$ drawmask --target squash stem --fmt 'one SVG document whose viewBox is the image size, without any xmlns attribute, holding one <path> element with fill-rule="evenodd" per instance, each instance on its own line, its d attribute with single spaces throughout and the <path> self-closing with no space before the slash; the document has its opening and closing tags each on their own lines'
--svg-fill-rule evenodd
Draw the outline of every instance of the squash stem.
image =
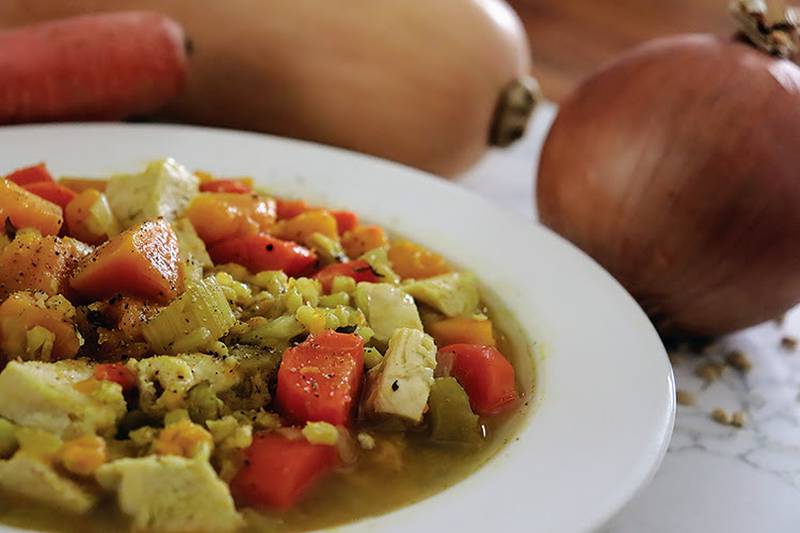
<svg viewBox="0 0 800 533">
<path fill-rule="evenodd" d="M 511 81 L 502 91 L 497 103 L 489 135 L 489 142 L 490 146 L 506 147 L 523 136 L 530 117 L 533 111 L 542 98 L 538 82 L 533 77 L 525 76 Z"/>
</svg>

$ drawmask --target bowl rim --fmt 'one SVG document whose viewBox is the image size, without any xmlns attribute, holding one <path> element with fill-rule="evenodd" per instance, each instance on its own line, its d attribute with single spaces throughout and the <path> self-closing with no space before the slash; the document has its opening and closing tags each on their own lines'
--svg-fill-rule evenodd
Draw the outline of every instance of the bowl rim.
<svg viewBox="0 0 800 533">
<path fill-rule="evenodd" d="M 583 531 L 601 527 L 652 478 L 666 453 L 675 418 L 674 379 L 666 353 L 651 323 L 631 297 L 606 271 L 580 250 L 545 227 L 535 224 L 443 179 L 391 161 L 314 143 L 226 129 L 164 124 L 67 123 L 0 127 L 0 161 L 5 169 L 46 159 L 79 172 L 82 164 L 96 172 L 133 170 L 149 159 L 173 154 L 177 160 L 215 172 L 260 173 L 255 178 L 283 193 L 297 191 L 320 202 L 333 197 L 332 205 L 341 204 L 342 193 L 314 182 L 320 172 L 332 173 L 340 186 L 362 186 L 384 200 L 378 205 L 369 204 L 367 195 L 356 191 L 358 213 L 368 210 L 368 218 L 435 248 L 466 266 L 475 264 L 479 277 L 492 292 L 511 301 L 510 310 L 529 309 L 531 317 L 520 322 L 526 334 L 542 343 L 536 370 L 536 404 L 517 437 L 475 473 L 450 488 L 411 505 L 334 528 L 358 531 L 400 531 L 414 525 L 428 529 L 438 510 L 461 510 L 459 517 L 446 512 L 447 523 L 468 531 L 485 529 L 484 523 L 513 525 L 532 517 L 525 496 L 501 488 L 503 479 L 514 480 L 520 489 L 532 474 L 555 476 L 547 481 L 562 498 L 554 500 L 556 515 L 537 520 L 544 530 Z M 584 334 L 603 343 L 600 356 L 633 366 L 606 375 L 590 356 L 583 355 L 583 366 L 636 391 L 637 408 L 623 404 L 624 394 L 576 375 L 567 380 L 565 372 L 577 369 L 564 362 L 579 355 L 558 350 L 581 343 L 568 341 L 563 318 L 573 313 Z M 534 261 L 530 265 L 490 263 L 472 251 L 458 253 L 467 241 L 465 236 L 432 229 L 431 221 L 439 220 L 445 229 L 460 228 L 472 237 L 480 236 L 488 250 L 502 251 L 503 243 L 520 242 L 522 250 L 506 250 L 512 259 Z M 602 411 L 597 403 L 624 411 L 625 416 L 607 412 L 615 428 L 630 432 L 614 440 L 597 420 L 585 420 L 596 432 L 564 426 L 559 417 L 574 414 L 579 406 L 596 414 Z M 551 465 L 531 465 L 523 450 L 539 448 L 542 439 L 562 458 L 589 466 L 584 477 L 564 469 L 564 480 Z M 584 456 L 591 446 L 602 449 L 604 458 L 620 466 L 615 476 Z M 571 442 L 548 442 L 553 435 L 542 435 L 538 422 L 561 431 L 559 435 L 588 439 L 580 447 Z M 530 286 L 506 287 L 506 279 L 519 279 L 529 268 L 546 273 L 548 280 L 530 279 Z M 546 317 L 537 301 L 523 303 L 516 290 L 552 305 Z M 628 457 L 612 456 L 614 443 L 627 445 Z M 601 312 L 594 318 L 612 330 L 608 334 L 591 322 L 589 310 Z M 581 405 L 579 396 L 589 390 L 602 394 Z M 627 350 L 624 357 L 614 353 L 611 335 Z M 480 504 L 489 501 L 496 505 L 498 516 L 485 512 Z M 548 492 L 534 480 L 535 493 L 547 500 Z M 551 293 L 557 288 L 564 299 L 560 304 Z M 555 263 L 535 262 L 541 254 Z M 576 392 L 577 381 L 587 388 Z M 459 224 L 444 219 L 454 215 Z M 572 302 L 576 308 L 559 310 Z M 487 485 L 499 490 L 487 493 Z M 490 225 L 495 234 L 480 225 Z"/>
</svg>

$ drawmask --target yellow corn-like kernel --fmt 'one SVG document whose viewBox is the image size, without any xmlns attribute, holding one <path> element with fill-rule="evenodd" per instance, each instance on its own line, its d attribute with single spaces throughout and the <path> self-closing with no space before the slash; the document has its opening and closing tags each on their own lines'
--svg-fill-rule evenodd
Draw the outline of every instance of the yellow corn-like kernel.
<svg viewBox="0 0 800 533">
<path fill-rule="evenodd" d="M 184 419 L 163 429 L 153 443 L 153 452 L 160 455 L 175 455 L 190 458 L 195 456 L 204 448 L 209 449 L 213 444 L 213 440 L 211 434 L 200 426 Z"/>
<path fill-rule="evenodd" d="M 77 475 L 86 476 L 92 475 L 101 466 L 107 461 L 106 443 L 104 439 L 95 435 L 87 435 L 65 442 L 59 453 L 59 458 L 61 463 L 65 469 Z"/>
</svg>

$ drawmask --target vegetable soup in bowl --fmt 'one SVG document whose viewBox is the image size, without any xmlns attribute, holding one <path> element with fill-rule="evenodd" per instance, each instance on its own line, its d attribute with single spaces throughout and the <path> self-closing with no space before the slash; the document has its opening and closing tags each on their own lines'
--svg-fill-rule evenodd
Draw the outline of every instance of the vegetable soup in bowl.
<svg viewBox="0 0 800 533">
<path fill-rule="evenodd" d="M 478 528 L 488 518 L 509 530 L 524 528 L 523 483 L 552 504 L 553 516 L 537 518 L 543 529 L 577 530 L 602 524 L 652 473 L 664 451 L 673 417 L 671 374 L 656 335 L 638 308 L 600 268 L 550 233 L 509 218 L 474 196 L 403 167 L 332 149 L 255 135 L 180 127 L 74 125 L 0 129 L 0 158 L 7 165 L 0 195 L 4 232 L 0 237 L 0 522 L 16 527 L 61 531 L 292 531 L 343 526 L 353 528 Z M 587 495 L 610 491 L 578 518 L 566 512 L 568 485 L 582 478 Z M 103 155 L 91 165 L 79 155 L 80 147 L 99 144 Z M 640 405 L 632 409 L 612 386 L 630 387 Z M 577 420 L 602 408 L 609 431 L 598 431 L 597 419 Z M 629 366 L 605 370 L 596 359 Z M 597 472 L 580 471 L 595 463 Z"/>
</svg>

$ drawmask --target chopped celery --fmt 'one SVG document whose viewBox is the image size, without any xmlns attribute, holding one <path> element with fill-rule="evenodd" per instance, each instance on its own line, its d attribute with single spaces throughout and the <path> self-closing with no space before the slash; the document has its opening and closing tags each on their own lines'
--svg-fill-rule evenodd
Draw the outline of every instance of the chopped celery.
<svg viewBox="0 0 800 533">
<path fill-rule="evenodd" d="M 383 360 L 383 356 L 377 349 L 373 347 L 368 346 L 364 348 L 364 359 L 365 365 L 367 369 L 371 369 L 376 366 L 380 364 Z"/>
<path fill-rule="evenodd" d="M 324 264 L 339 263 L 347 261 L 347 256 L 340 242 L 321 233 L 315 231 L 307 241 L 306 244 L 316 252 L 318 257 Z"/>
<path fill-rule="evenodd" d="M 413 280 L 402 284 L 403 289 L 417 300 L 430 306 L 447 316 L 452 317 L 472 313 L 477 309 L 480 299 L 475 278 L 472 274 L 465 272 L 454 272 L 420 280 Z"/>
<path fill-rule="evenodd" d="M 366 261 L 381 278 L 383 282 L 395 284 L 399 282 L 400 278 L 393 270 L 388 255 L 388 246 L 382 246 L 368 251 L 359 258 Z"/>
<path fill-rule="evenodd" d="M 190 220 L 186 218 L 181 218 L 171 223 L 177 237 L 180 251 L 180 259 L 184 266 L 184 273 L 187 280 L 194 282 L 203 278 L 203 268 L 211 268 L 213 264 L 207 252 L 205 245 L 196 232 Z"/>
<path fill-rule="evenodd" d="M 467 394 L 458 382 L 453 377 L 435 378 L 430 392 L 428 417 L 430 421 L 431 435 L 431 440 L 438 443 L 453 445 L 453 444 L 473 446 L 478 445 L 482 438 L 479 421 L 479 417 L 472 412 Z"/>
<path fill-rule="evenodd" d="M 321 421 L 323 422 L 307 422 L 302 431 L 302 433 L 306 440 L 312 444 L 326 445 L 335 446 L 338 440 L 339 432 L 335 426 L 327 422 Z"/>
<path fill-rule="evenodd" d="M 209 420 L 214 420 L 220 417 L 221 410 L 224 406 L 222 402 L 218 397 L 208 381 L 204 381 L 192 387 L 188 392 L 187 405 L 188 413 L 191 420 L 196 423 L 203 423 Z"/>
<path fill-rule="evenodd" d="M 188 352 L 197 350 L 210 341 L 214 341 L 226 334 L 236 321 L 234 314 L 221 288 L 213 278 L 206 278 L 189 287 L 183 294 L 142 326 L 143 336 L 156 354 L 171 353 Z M 185 338 L 190 336 L 195 342 L 180 342 Z M 207 329 L 209 334 L 205 335 L 203 329 Z"/>
<path fill-rule="evenodd" d="M 18 446 L 18 442 L 16 436 L 16 426 L 12 423 L 4 418 L 0 418 L 0 459 L 5 459 L 11 456 L 16 450 Z"/>
<path fill-rule="evenodd" d="M 293 316 L 279 316 L 281 317 L 266 321 L 252 328 L 240 337 L 241 342 L 247 344 L 253 344 L 258 346 L 271 347 L 276 346 L 276 341 L 281 341 L 285 342 L 298 335 L 305 332 L 304 326 Z"/>
</svg>

